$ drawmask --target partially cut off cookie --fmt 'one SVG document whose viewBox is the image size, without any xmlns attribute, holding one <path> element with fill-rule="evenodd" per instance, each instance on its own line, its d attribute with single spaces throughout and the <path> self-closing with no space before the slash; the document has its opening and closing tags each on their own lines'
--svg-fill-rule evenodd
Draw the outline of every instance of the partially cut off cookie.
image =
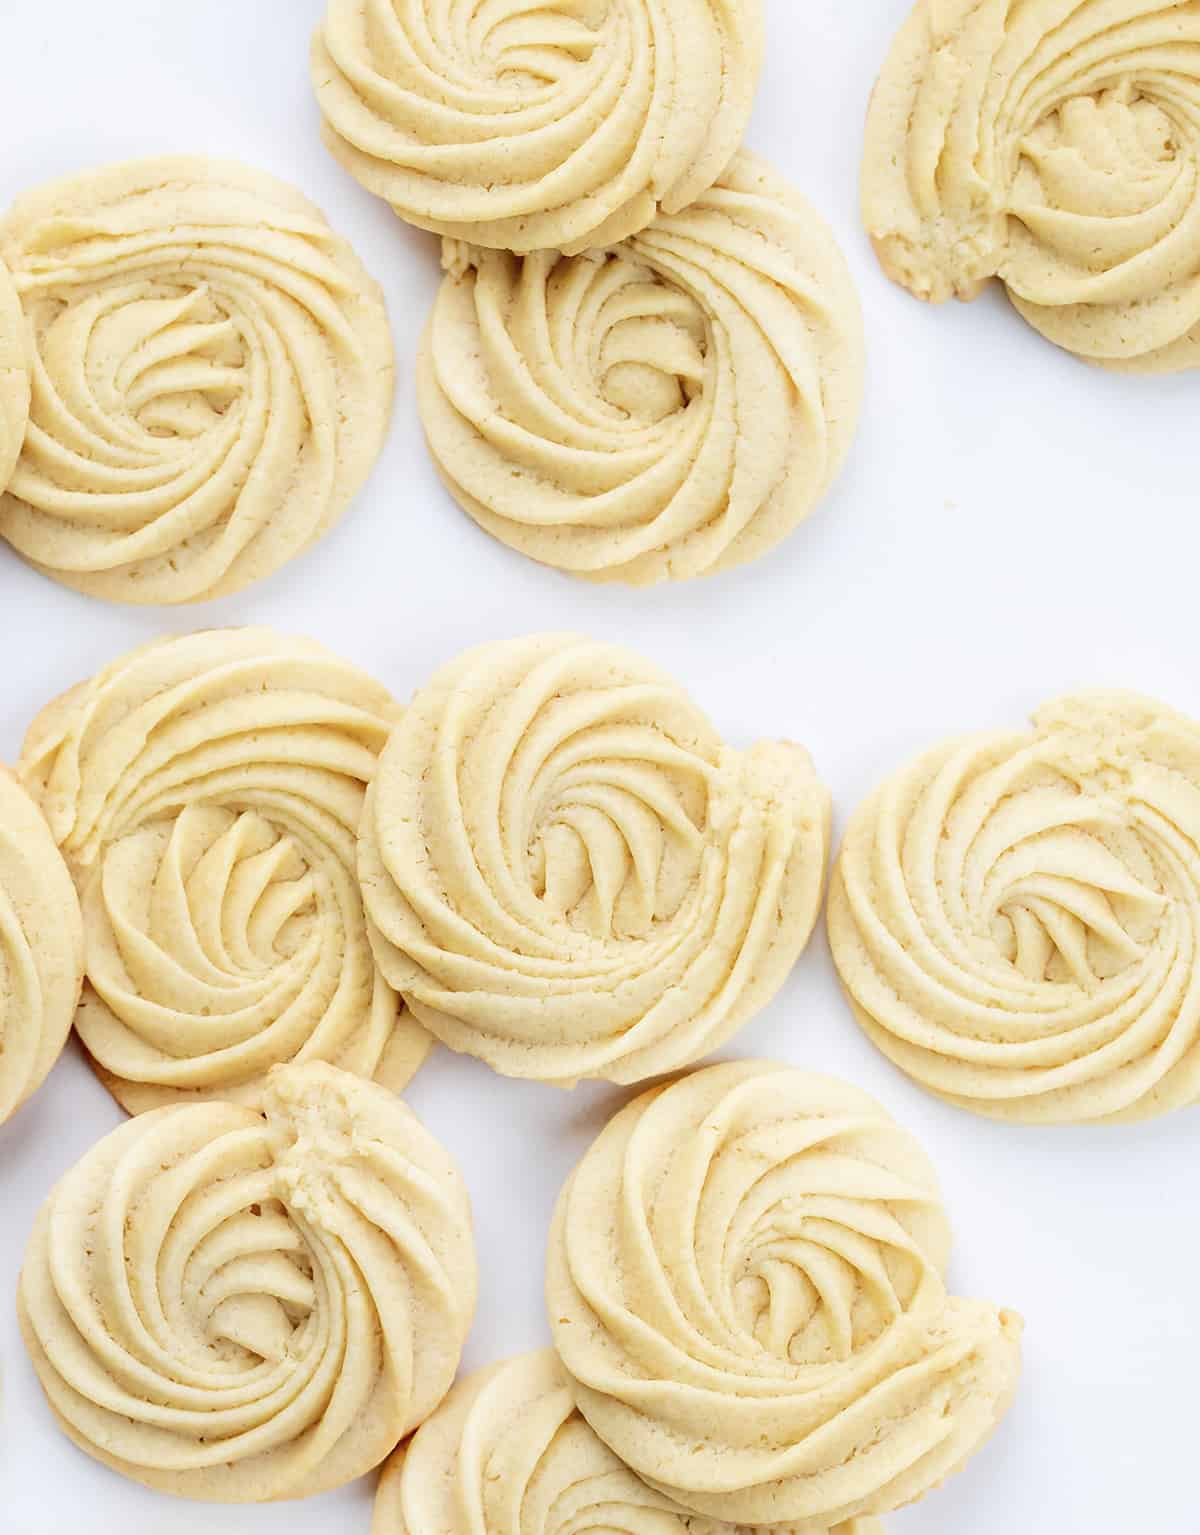
<svg viewBox="0 0 1200 1535">
<path fill-rule="evenodd" d="M 659 210 L 678 212 L 711 187 L 735 155 L 747 127 L 765 50 L 761 0 L 494 0 L 331 0 L 313 41 L 311 67 L 327 148 L 348 171 L 410 223 L 448 237 L 503 250 L 582 249 L 621 239 L 648 224 Z"/>
<path fill-rule="evenodd" d="M 835 962 L 859 1023 L 880 1049 L 923 1087 L 964 1109 L 1016 1123 L 1115 1122 L 1152 1117 L 1200 1102 L 1200 725 L 1166 706 L 1125 692 L 1097 692 L 1066 697 L 1042 707 L 1028 727 L 956 737 L 920 755 L 875 790 L 850 822 L 831 885 L 827 924 Z"/>
<path fill-rule="evenodd" d="M 22 196 L 0 222 L 0 256 L 10 266 L 27 325 L 35 383 L 29 431 L 6 494 L 0 497 L 0 535 L 42 572 L 86 594 L 130 604 L 178 604 L 232 594 L 269 575 L 329 531 L 361 488 L 382 446 L 391 411 L 394 372 L 390 334 L 381 292 L 349 246 L 299 192 L 263 173 L 231 162 L 180 156 L 115 165 L 59 181 Z"/>
<path fill-rule="evenodd" d="M 0 494 L 7 485 L 22 450 L 28 420 L 31 394 L 28 347 L 25 322 L 16 289 L 4 260 L 0 259 Z"/>
<path fill-rule="evenodd" d="M 376 1498 L 371 1535 L 574 1535 L 583 1530 L 604 1530 L 616 1535 L 750 1535 L 738 1527 L 696 1517 L 641 1480 L 606 1447 L 575 1407 L 571 1382 L 552 1349 L 499 1362 L 460 1381 L 440 1408 L 408 1444 L 399 1448 L 384 1469 Z M 828 1535 L 883 1535 L 883 1526 L 866 1517 L 837 1525 Z"/>
<path fill-rule="evenodd" d="M 0 1125 L 37 1090 L 56 1062 L 69 1036 L 80 992 L 84 963 L 83 929 L 77 896 L 67 869 L 40 810 L 10 772 L 0 764 Z"/>
<path fill-rule="evenodd" d="M 919 0 L 892 47 L 873 95 L 868 121 L 862 179 L 863 219 L 887 274 L 924 300 L 973 299 L 992 278 L 1000 278 L 1019 313 L 1048 339 L 1091 363 L 1130 372 L 1174 372 L 1200 365 L 1200 71 L 1200 12 L 1193 4 L 1140 0 Z"/>
</svg>

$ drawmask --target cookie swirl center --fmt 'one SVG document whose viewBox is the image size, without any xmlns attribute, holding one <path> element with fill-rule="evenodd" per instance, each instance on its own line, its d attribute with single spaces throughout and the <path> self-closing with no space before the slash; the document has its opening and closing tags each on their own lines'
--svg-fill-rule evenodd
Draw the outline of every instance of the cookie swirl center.
<svg viewBox="0 0 1200 1535">
<path fill-rule="evenodd" d="M 1106 747 L 1093 733 L 1070 730 L 1038 745 L 1020 765 L 1015 778 L 1003 773 L 978 783 L 949 814 L 933 867 L 940 906 L 935 926 L 945 921 L 975 935 L 970 941 L 984 970 L 992 970 L 997 958 L 1023 982 L 1061 986 L 1090 995 L 1112 981 L 1127 989 L 1138 969 L 1165 967 L 1179 949 L 1178 919 L 1194 883 L 1185 856 L 1156 804 L 1163 786 L 1159 774 Z M 1012 981 L 997 976 L 1006 991 Z"/>
<path fill-rule="evenodd" d="M 101 893 L 115 932 L 138 931 L 164 956 L 171 956 L 203 986 L 261 978 L 292 961 L 301 972 L 314 966 L 322 913 L 330 904 L 329 886 L 311 852 L 294 830 L 255 811 L 242 812 L 202 803 L 184 808 L 173 822 L 155 822 L 115 843 L 105 854 Z"/>
<path fill-rule="evenodd" d="M 303 1354 L 312 1332 L 312 1319 L 317 1296 L 312 1259 L 279 1200 L 267 1199 L 247 1206 L 202 1241 L 188 1264 L 196 1283 L 197 1320 L 205 1340 L 225 1371 L 255 1373 L 264 1365 L 278 1365 Z"/>
<path fill-rule="evenodd" d="M 1061 224 L 1072 218 L 1137 219 L 1165 209 L 1182 192 L 1186 198 L 1194 191 L 1195 167 L 1187 160 L 1187 127 L 1177 120 L 1169 94 L 1160 99 L 1151 90 L 1125 81 L 1055 102 L 1021 142 L 1011 204 L 1019 216 L 1057 219 Z M 1071 248 L 1071 254 L 1087 266 L 1087 251 Z M 1099 267 L 1105 252 L 1096 248 L 1091 263 Z"/>
<path fill-rule="evenodd" d="M 877 1255 L 864 1253 L 832 1215 L 805 1214 L 798 1206 L 773 1211 L 762 1241 L 744 1260 L 744 1272 L 735 1282 L 733 1297 L 746 1335 L 764 1352 L 800 1368 L 849 1361 L 880 1337 L 905 1306 Z"/>
<path fill-rule="evenodd" d="M 470 72 L 462 84 L 493 84 L 511 96 L 513 107 L 530 105 L 530 90 L 537 96 L 540 88 L 565 86 L 581 75 L 586 78 L 601 72 L 614 55 L 628 59 L 630 27 L 623 0 L 586 0 L 581 4 L 499 8 L 481 0 L 463 16 L 461 7 L 453 17 L 443 8 L 434 16 L 436 65 L 452 82 L 466 59 Z"/>
<path fill-rule="evenodd" d="M 706 1154 L 673 1156 L 647 1213 L 659 1254 L 680 1252 L 676 1208 L 695 1211 L 684 1238 L 694 1251 L 699 1288 L 693 1291 L 685 1269 L 670 1264 L 670 1283 L 679 1308 L 714 1363 L 768 1380 L 795 1369 L 845 1364 L 862 1356 L 911 1310 L 931 1277 L 929 1265 L 886 1202 L 897 1191 L 882 1170 L 855 1161 L 851 1149 L 853 1127 L 832 1121 L 822 1126 L 753 1121 L 743 1104 L 722 1126 L 715 1112 L 703 1131 Z"/>
<path fill-rule="evenodd" d="M 1004 884 L 991 921 L 992 935 L 1002 955 L 1026 980 L 1079 986 L 1089 991 L 1142 963 L 1168 938 L 1174 904 L 1167 892 L 1172 882 L 1169 856 L 1130 824 L 1089 828 L 1072 827 L 1055 829 L 1028 840 L 1009 853 L 994 877 Z"/>
<path fill-rule="evenodd" d="M 696 889 L 706 843 L 708 794 L 703 772 L 666 771 L 630 756 L 597 757 L 564 767 L 542 795 L 533 796 L 534 816 L 528 845 L 527 868 L 530 888 L 551 919 L 598 940 L 652 938 L 657 927 L 675 917 Z"/>
<path fill-rule="evenodd" d="M 115 435 L 129 432 L 131 445 L 143 436 L 159 439 L 180 438 L 190 442 L 219 426 L 246 393 L 245 371 L 253 342 L 235 304 L 207 281 L 190 286 L 157 279 L 40 301 L 34 308 L 34 324 L 43 335 L 42 352 L 50 373 L 57 378 L 83 380 L 97 413 Z"/>
<path fill-rule="evenodd" d="M 693 297 L 667 285 L 647 270 L 612 257 L 606 267 L 620 269 L 608 280 L 614 291 L 603 303 L 597 329 L 596 366 L 597 391 L 604 402 L 636 427 L 654 427 L 683 412 L 704 389 L 709 348 L 708 327 Z"/>
</svg>

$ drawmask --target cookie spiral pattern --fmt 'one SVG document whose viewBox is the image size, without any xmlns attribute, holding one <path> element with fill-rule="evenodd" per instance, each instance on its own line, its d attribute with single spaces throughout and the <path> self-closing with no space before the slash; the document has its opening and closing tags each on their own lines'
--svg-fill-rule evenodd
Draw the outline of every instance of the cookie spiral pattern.
<svg viewBox="0 0 1200 1535">
<path fill-rule="evenodd" d="M 0 765 L 0 1125 L 38 1089 L 58 1058 L 70 1032 L 83 976 L 83 931 L 77 896 L 68 872 L 40 811 L 6 768 Z"/>
<path fill-rule="evenodd" d="M 7 485 L 21 452 L 28 419 L 30 399 L 30 383 L 25 325 L 17 292 L 5 263 L 0 258 L 0 494 Z"/>
<path fill-rule="evenodd" d="M 639 1479 L 601 1442 L 574 1406 L 570 1383 L 552 1349 L 508 1360 L 461 1381 L 409 1445 L 398 1450 L 384 1470 L 376 1500 L 372 1535 L 571 1535 L 584 1530 L 606 1530 L 618 1535 L 740 1535 L 735 1527 L 696 1518 Z M 880 1523 L 867 1518 L 840 1525 L 828 1535 L 884 1535 Z"/>
<path fill-rule="evenodd" d="M 270 574 L 329 530 L 365 480 L 384 440 L 394 386 L 391 342 L 382 295 L 352 251 L 299 192 L 259 172 L 232 163 L 178 156 L 115 166 L 49 185 L 20 199 L 0 224 L 0 254 L 12 269 L 32 339 L 33 396 L 29 431 L 7 495 L 0 498 L 0 536 L 47 575 L 90 595 L 127 603 L 174 604 L 232 593 Z"/>
<path fill-rule="evenodd" d="M 888 274 L 924 299 L 973 298 L 990 277 L 1000 277 L 1023 317 L 1051 341 L 1096 364 L 1133 371 L 1166 372 L 1196 367 L 1200 360 L 1200 17 L 1184 0 L 919 0 L 886 63 L 871 106 L 864 166 L 864 218 Z"/>
<path fill-rule="evenodd" d="M 1060 699 L 1035 714 L 1031 730 L 981 734 L 945 743 L 920 757 L 877 790 L 858 811 L 847 833 L 830 895 L 829 927 L 834 957 L 859 1021 L 875 1043 L 915 1080 L 944 1099 L 994 1118 L 1039 1123 L 1143 1119 L 1200 1101 L 1200 725 L 1153 701 L 1124 693 L 1092 693 Z"/>
<path fill-rule="evenodd" d="M 102 1079 L 124 1107 L 134 1113 L 189 1097 L 224 1098 L 255 1105 L 270 1066 L 294 1060 L 323 1059 L 400 1091 L 427 1052 L 428 1036 L 408 1018 L 373 960 L 355 869 L 355 842 L 365 787 L 399 709 L 384 688 L 316 644 L 260 629 L 210 631 L 159 642 L 125 656 L 47 708 L 31 728 L 22 757 L 22 776 L 42 805 L 81 890 L 87 946 L 87 982 L 76 1025 Z"/>
<path fill-rule="evenodd" d="M 887 1512 L 921 1498 L 976 1451 L 1008 1406 L 1019 1369 L 1020 1319 L 989 1304 L 948 1297 L 943 1280 L 950 1237 L 933 1171 L 917 1144 L 868 1096 L 843 1083 L 758 1061 L 712 1067 L 642 1095 L 612 1121 L 578 1167 L 560 1199 L 549 1244 L 547 1299 L 555 1346 L 575 1386 L 576 1404 L 599 1436 L 635 1471 L 680 1503 L 706 1516 L 748 1524 L 811 1527 Z"/>
<path fill-rule="evenodd" d="M 504 1074 L 569 1085 L 585 1077 L 631 1082 L 684 1065 L 723 1043 L 776 993 L 809 938 L 820 904 L 829 835 L 830 799 L 801 747 L 764 742 L 743 753 L 726 746 L 677 684 L 633 653 L 576 636 L 551 633 L 483 646 L 447 665 L 406 709 L 381 758 L 363 813 L 359 869 L 378 962 L 420 1022 L 453 1049 L 479 1057 Z"/>
<path fill-rule="evenodd" d="M 441 288 L 418 363 L 418 398 L 425 432 L 438 469 L 455 499 L 485 530 L 522 554 L 589 579 L 642 585 L 706 575 L 744 563 L 769 550 L 794 530 L 828 491 L 847 454 L 857 422 L 865 366 L 861 315 L 851 278 L 833 236 L 808 204 L 762 162 L 742 152 L 714 188 L 677 216 L 660 215 L 648 229 L 613 249 L 567 258 L 552 252 L 525 256 L 448 246 L 449 273 Z"/>
<path fill-rule="evenodd" d="M 576 250 L 620 239 L 648 224 L 660 206 L 670 213 L 686 207 L 713 184 L 737 151 L 749 118 L 764 54 L 762 0 L 550 0 L 535 8 L 518 0 L 331 0 L 312 48 L 312 74 L 328 149 L 350 173 L 413 225 L 480 245 L 521 252 L 550 248 Z"/>
<path fill-rule="evenodd" d="M 476 1270 L 467 1191 L 450 1157 L 392 1093 L 320 1062 L 273 1071 L 262 1115 L 228 1103 L 183 1105 L 137 1117 L 104 1139 L 55 1188 L 36 1222 L 19 1285 L 19 1314 L 26 1345 L 59 1425 L 79 1447 L 114 1470 L 159 1491 L 194 1499 L 238 1503 L 300 1498 L 339 1486 L 374 1467 L 434 1409 L 451 1384 L 474 1307 Z"/>
</svg>

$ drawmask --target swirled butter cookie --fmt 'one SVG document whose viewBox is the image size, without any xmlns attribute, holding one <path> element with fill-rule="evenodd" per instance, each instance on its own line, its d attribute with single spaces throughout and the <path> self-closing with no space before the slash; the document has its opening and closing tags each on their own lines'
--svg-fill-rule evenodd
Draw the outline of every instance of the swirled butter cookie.
<svg viewBox="0 0 1200 1535">
<path fill-rule="evenodd" d="M 0 498 L 0 534 L 43 573 L 92 596 L 132 603 L 183 603 L 232 593 L 271 573 L 330 529 L 365 480 L 383 443 L 391 407 L 394 367 L 383 296 L 348 245 L 301 194 L 262 173 L 228 162 L 175 156 L 110 167 L 51 184 L 20 198 L 0 223 L 0 254 L 12 269 L 32 341 L 33 396 L 29 430 L 7 494 Z"/>
<path fill-rule="evenodd" d="M 991 1117 L 1032 1123 L 1150 1118 L 1200 1099 L 1200 725 L 1157 703 L 1125 693 L 1093 693 L 1060 699 L 1037 712 L 1031 729 L 979 734 L 950 741 L 924 754 L 879 788 L 857 812 L 846 835 L 830 896 L 829 928 L 834 957 L 857 1017 L 873 1041 L 900 1067 L 937 1095 Z"/>
<path fill-rule="evenodd" d="M 0 258 L 0 494 L 7 485 L 21 452 L 27 425 L 30 401 L 30 382 L 25 322 L 16 290 L 6 264 Z"/>
<path fill-rule="evenodd" d="M 22 1334 L 61 1429 L 86 1453 L 133 1480 L 180 1497 L 234 1503 L 300 1498 L 339 1486 L 371 1470 L 436 1407 L 452 1382 L 475 1304 L 476 1265 L 467 1192 L 451 1157 L 391 1092 L 319 1062 L 274 1069 L 260 1114 L 228 1103 L 180 1105 L 137 1117 L 101 1141 L 54 1189 L 38 1217 L 28 1248 L 17 1297 Z"/>
<path fill-rule="evenodd" d="M 9 771 L 0 764 L 0 1124 L 10 1117 L 40 1086 L 58 1058 L 69 1035 L 79 995 L 83 971 L 83 935 L 78 900 L 68 872 L 39 809 Z"/>
<path fill-rule="evenodd" d="M 568 258 L 551 251 L 526 256 L 447 246 L 449 266 L 419 355 L 417 400 L 435 465 L 457 501 L 486 531 L 531 558 L 590 579 L 640 585 L 706 575 L 744 563 L 776 546 L 811 512 L 839 472 L 856 428 L 863 381 L 862 319 L 851 278 L 832 236 L 810 206 L 760 160 L 742 152 L 714 188 L 682 212 L 660 216 L 644 232 L 608 250 Z"/>
<path fill-rule="evenodd" d="M 312 74 L 328 149 L 346 169 L 408 222 L 444 235 L 503 250 L 579 249 L 620 239 L 649 223 L 658 209 L 679 212 L 709 188 L 733 158 L 748 123 L 763 56 L 762 0 L 551 0 L 533 7 L 523 0 L 332 0 L 312 45 Z"/>
<path fill-rule="evenodd" d="M 404 712 L 385 749 L 362 816 L 359 868 L 378 963 L 421 1023 L 451 1048 L 477 1056 L 504 1074 L 571 1085 L 583 1077 L 633 1082 L 686 1064 L 719 1046 L 775 995 L 811 934 L 821 900 L 831 805 L 806 752 L 791 743 L 763 742 L 744 752 L 728 747 L 675 681 L 629 651 L 574 635 L 548 634 L 485 645 L 445 666 Z"/>
<path fill-rule="evenodd" d="M 28 732 L 20 766 L 73 870 L 83 903 L 88 975 L 76 1027 L 102 1079 L 125 1109 L 135 1113 L 184 1098 L 223 1098 L 256 1105 L 269 1067 L 293 1060 L 322 1059 L 400 1090 L 427 1052 L 428 1037 L 406 1014 L 373 960 L 355 868 L 355 841 L 365 787 L 399 709 L 383 687 L 321 646 L 262 629 L 209 631 L 154 643 L 120 659 L 45 709 Z"/>
<path fill-rule="evenodd" d="M 870 109 L 863 176 L 864 219 L 888 275 L 923 299 L 973 298 L 991 277 L 1000 277 L 1020 314 L 1048 339 L 1095 364 L 1136 371 L 1166 373 L 1200 364 L 1200 12 L 1185 0 L 919 0 L 885 64 Z"/>
<path fill-rule="evenodd" d="M 560 1198 L 548 1248 L 547 1301 L 555 1345 L 573 1383 L 576 1403 L 594 1430 L 634 1471 L 682 1505 L 711 1518 L 812 1530 L 896 1509 L 924 1496 L 979 1448 L 1008 1406 L 1019 1374 L 1020 1319 L 987 1303 L 948 1297 L 943 1279 L 950 1236 L 935 1176 L 919 1146 L 874 1101 L 847 1083 L 761 1062 L 738 1062 L 706 1069 L 644 1094 L 615 1117 L 580 1164 Z"/>
<path fill-rule="evenodd" d="M 617 1535 L 741 1535 L 737 1528 L 694 1517 L 637 1477 L 599 1439 L 575 1407 L 570 1383 L 552 1349 L 508 1360 L 461 1381 L 407 1447 L 400 1448 L 385 1467 L 376 1499 L 372 1535 L 572 1535 L 585 1530 L 605 1530 Z M 882 1535 L 882 1526 L 870 1518 L 840 1525 L 829 1535 Z"/>
</svg>

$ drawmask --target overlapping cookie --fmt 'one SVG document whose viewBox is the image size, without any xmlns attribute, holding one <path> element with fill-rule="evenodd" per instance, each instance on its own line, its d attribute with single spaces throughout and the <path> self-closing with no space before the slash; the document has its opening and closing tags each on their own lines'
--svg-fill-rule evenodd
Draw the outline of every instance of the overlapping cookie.
<svg viewBox="0 0 1200 1535">
<path fill-rule="evenodd" d="M 1019 312 L 1048 339 L 1095 364 L 1138 372 L 1171 372 L 1200 364 L 1200 12 L 1178 0 L 920 0 L 892 47 L 871 103 L 863 171 L 863 217 L 888 274 L 923 299 L 973 298 L 992 277 L 1000 277 Z"/>
<path fill-rule="evenodd" d="M 462 1380 L 409 1444 L 400 1448 L 384 1470 L 376 1499 L 372 1535 L 574 1535 L 588 1529 L 612 1531 L 614 1535 L 749 1535 L 735 1528 L 691 1515 L 636 1476 L 600 1440 L 575 1407 L 570 1382 L 552 1349 L 507 1360 Z M 884 1535 L 879 1521 L 864 1519 L 838 1525 L 829 1535 Z"/>
<path fill-rule="evenodd" d="M 366 786 L 399 709 L 384 688 L 316 643 L 261 629 L 207 631 L 151 644 L 120 659 L 45 709 L 30 729 L 21 760 L 22 776 L 41 804 L 82 892 L 88 975 L 76 1026 L 102 1080 L 130 1113 L 197 1096 L 257 1104 L 270 1066 L 295 1060 L 325 1060 L 400 1090 L 426 1054 L 429 1038 L 406 1014 L 373 960 L 355 869 L 356 832 Z"/>
<path fill-rule="evenodd" d="M 750 561 L 782 542 L 822 499 L 841 468 L 857 424 L 864 372 L 862 321 L 852 279 L 834 239 L 816 212 L 764 162 L 742 151 L 713 188 L 683 211 L 663 215 L 625 243 L 571 258 L 550 251 L 526 256 L 448 245 L 449 274 L 443 283 L 418 360 L 418 401 L 436 467 L 457 501 L 485 530 L 521 553 L 585 578 L 643 585 L 706 575 Z"/>
<path fill-rule="evenodd" d="M 944 1277 L 951 1239 L 935 1176 L 919 1146 L 871 1098 L 846 1083 L 752 1060 L 714 1066 L 647 1092 L 615 1117 L 579 1165 L 560 1199 L 549 1244 L 546 1300 L 554 1341 L 584 1418 L 622 1460 L 671 1499 L 708 1518 L 809 1530 L 891 1511 L 919 1499 L 962 1466 L 989 1436 L 1009 1404 L 1019 1374 L 1021 1319 L 990 1304 L 948 1296 Z"/>
<path fill-rule="evenodd" d="M 660 207 L 673 214 L 690 204 L 714 183 L 737 151 L 750 115 L 764 50 L 762 0 L 547 0 L 535 7 L 520 0 L 400 0 L 332 0 L 312 45 L 312 74 L 328 149 L 347 170 L 411 224 L 480 245 L 521 252 L 550 248 L 572 251 L 616 241 L 648 224 Z"/>
<path fill-rule="evenodd" d="M 1150 1117 L 1200 1101 L 1200 725 L 1163 705 L 1125 693 L 1090 693 L 1058 700 L 1037 711 L 1031 728 L 963 736 L 931 749 L 882 785 L 857 812 L 847 832 L 830 892 L 829 928 L 834 957 L 857 1018 L 877 1046 L 922 1085 L 963 1108 L 1018 1122 L 1113 1121 Z"/>
<path fill-rule="evenodd" d="M 182 1497 L 233 1504 L 301 1498 L 340 1486 L 374 1467 L 437 1406 L 453 1379 L 475 1304 L 476 1266 L 467 1193 L 451 1157 L 391 1092 L 321 1063 L 276 1068 L 264 1096 L 265 1115 L 227 1103 L 189 1104 L 141 1115 L 100 1141 L 54 1189 L 37 1220 L 21 1277 L 18 1301 L 22 1335 L 60 1427 L 85 1452 L 136 1482 Z"/>
<path fill-rule="evenodd" d="M 0 535 L 45 574 L 90 595 L 128 603 L 182 603 L 232 593 L 270 574 L 329 530 L 366 479 L 385 438 L 393 391 L 392 347 L 382 295 L 353 252 L 302 194 L 260 172 L 232 163 L 193 157 L 170 157 L 102 168 L 51 184 L 21 197 L 0 223 L 0 256 L 12 269 L 32 345 L 33 399 L 28 433 L 7 494 L 0 497 Z"/>
<path fill-rule="evenodd" d="M 502 1073 L 570 1085 L 585 1077 L 632 1082 L 686 1065 L 725 1042 L 777 993 L 810 936 L 821 903 L 831 804 L 805 750 L 790 743 L 762 742 L 745 752 L 728 747 L 676 682 L 628 650 L 572 635 L 549 634 L 484 645 L 445 666 L 413 700 L 391 735 L 365 803 L 358 864 L 377 962 L 420 1022 L 451 1048 L 478 1056 Z"/>
</svg>

